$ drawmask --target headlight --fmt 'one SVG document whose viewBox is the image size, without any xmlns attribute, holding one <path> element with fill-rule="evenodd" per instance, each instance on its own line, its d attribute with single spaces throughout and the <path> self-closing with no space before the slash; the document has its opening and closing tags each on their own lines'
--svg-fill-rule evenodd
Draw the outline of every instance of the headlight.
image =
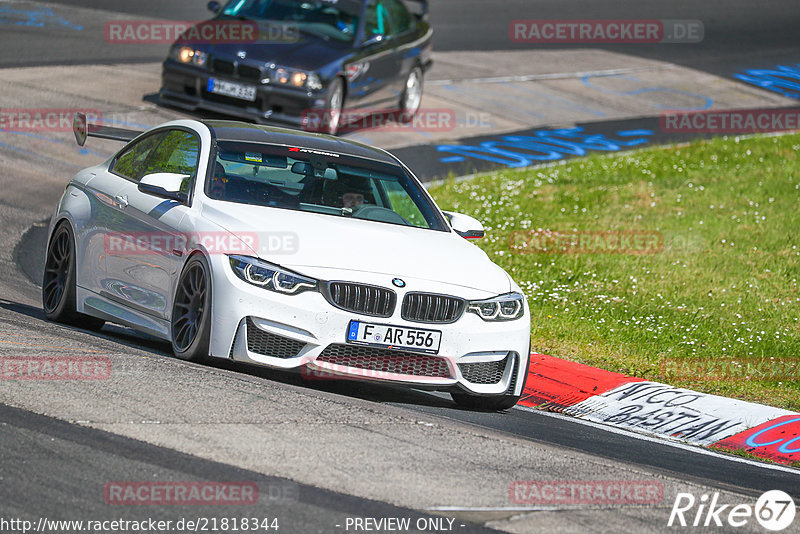
<svg viewBox="0 0 800 534">
<path fill-rule="evenodd" d="M 188 63 L 192 61 L 194 54 L 194 49 L 187 47 L 180 47 L 177 51 L 177 58 L 180 62 L 184 63 Z"/>
<path fill-rule="evenodd" d="M 287 84 L 289 80 L 289 75 L 287 70 L 282 68 L 280 68 L 275 71 L 275 75 L 276 81 L 277 81 L 282 84 Z"/>
<path fill-rule="evenodd" d="M 278 67 L 273 70 L 272 80 L 276 83 L 283 85 L 288 85 L 300 88 L 306 88 L 310 90 L 318 90 L 322 88 L 322 84 L 320 79 L 316 74 L 294 69 L 283 67 Z"/>
<path fill-rule="evenodd" d="M 524 313 L 524 296 L 518 293 L 509 293 L 489 299 L 469 302 L 468 311 L 476 314 L 486 321 L 497 321 L 514 320 L 520 318 Z"/>
<path fill-rule="evenodd" d="M 315 91 L 322 90 L 323 86 L 322 82 L 319 76 L 313 73 L 310 73 L 306 81 L 306 87 L 311 90 Z"/>
<path fill-rule="evenodd" d="M 196 65 L 200 66 L 204 66 L 206 64 L 207 60 L 207 54 L 204 52 L 197 50 L 194 51 L 193 61 Z"/>
<path fill-rule="evenodd" d="M 179 47 L 174 47 L 171 54 L 172 58 L 182 63 L 193 63 L 199 66 L 204 66 L 207 61 L 207 53 L 185 46 L 181 46 Z"/>
<path fill-rule="evenodd" d="M 241 279 L 253 285 L 284 294 L 296 294 L 303 291 L 317 289 L 317 281 L 255 258 L 247 256 L 238 256 L 229 256 L 230 264 L 235 274 Z"/>
<path fill-rule="evenodd" d="M 305 83 L 307 78 L 307 74 L 303 72 L 294 72 L 291 76 L 290 80 L 291 84 L 297 87 L 302 87 Z"/>
</svg>

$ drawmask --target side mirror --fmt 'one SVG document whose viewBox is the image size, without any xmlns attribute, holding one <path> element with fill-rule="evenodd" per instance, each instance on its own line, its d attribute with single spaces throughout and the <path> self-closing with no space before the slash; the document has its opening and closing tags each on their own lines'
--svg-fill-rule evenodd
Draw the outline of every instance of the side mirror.
<svg viewBox="0 0 800 534">
<path fill-rule="evenodd" d="M 377 35 L 369 38 L 362 42 L 362 48 L 366 48 L 383 42 L 385 40 L 385 36 L 381 35 Z"/>
<path fill-rule="evenodd" d="M 183 183 L 190 175 L 171 173 L 153 173 L 145 176 L 141 179 L 138 185 L 139 191 L 156 196 L 184 203 L 188 199 L 187 194 L 181 191 L 181 187 Z"/>
<path fill-rule="evenodd" d="M 443 212 L 448 219 L 453 229 L 457 234 L 466 239 L 474 239 L 483 238 L 485 234 L 484 226 L 476 219 L 467 215 L 453 212 Z"/>
<path fill-rule="evenodd" d="M 219 13 L 219 12 L 222 8 L 221 4 L 215 0 L 211 0 L 213 1 L 208 2 L 207 7 L 208 10 L 215 14 Z"/>
</svg>

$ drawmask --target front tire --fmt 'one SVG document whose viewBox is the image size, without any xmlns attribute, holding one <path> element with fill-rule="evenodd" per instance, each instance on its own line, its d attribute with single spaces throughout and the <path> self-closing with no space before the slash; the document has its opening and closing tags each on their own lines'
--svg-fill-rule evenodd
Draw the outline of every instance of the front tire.
<svg viewBox="0 0 800 534">
<path fill-rule="evenodd" d="M 341 118 L 344 101 L 344 85 L 341 78 L 336 78 L 330 84 L 325 104 L 325 110 L 323 122 L 321 125 L 322 132 L 331 135 L 336 135 L 341 125 Z"/>
<path fill-rule="evenodd" d="M 182 271 L 175 294 L 171 319 L 171 337 L 173 352 L 176 357 L 184 360 L 198 362 L 207 358 L 209 351 L 211 315 L 211 284 L 210 269 L 204 256 L 198 254 L 190 258 Z"/>
<path fill-rule="evenodd" d="M 45 316 L 48 320 L 95 331 L 101 329 L 105 322 L 101 319 L 78 313 L 76 307 L 76 260 L 74 235 L 70 225 L 63 221 L 56 228 L 52 235 L 48 246 L 42 283 L 42 304 Z"/>
<path fill-rule="evenodd" d="M 399 104 L 401 122 L 410 122 L 420 109 L 424 84 L 423 73 L 419 67 L 415 67 L 408 75 Z"/>
</svg>

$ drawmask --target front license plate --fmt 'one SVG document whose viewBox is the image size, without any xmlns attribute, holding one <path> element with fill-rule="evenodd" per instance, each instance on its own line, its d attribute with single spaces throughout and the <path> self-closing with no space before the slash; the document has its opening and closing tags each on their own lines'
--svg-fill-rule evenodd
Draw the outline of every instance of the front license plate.
<svg viewBox="0 0 800 534">
<path fill-rule="evenodd" d="M 249 101 L 256 101 L 256 87 L 254 86 L 227 81 L 213 78 L 209 78 L 207 87 L 208 92 L 222 95 Z"/>
<path fill-rule="evenodd" d="M 347 342 L 402 349 L 406 349 L 435 354 L 439 352 L 442 332 L 438 331 L 387 325 L 367 323 L 359 321 L 350 321 L 347 337 Z"/>
</svg>

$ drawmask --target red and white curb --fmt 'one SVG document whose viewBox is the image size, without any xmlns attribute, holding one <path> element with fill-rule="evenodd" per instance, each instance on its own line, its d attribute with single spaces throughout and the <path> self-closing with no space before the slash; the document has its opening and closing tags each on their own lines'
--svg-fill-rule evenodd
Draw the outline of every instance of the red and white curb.
<svg viewBox="0 0 800 534">
<path fill-rule="evenodd" d="M 742 449 L 754 455 L 787 464 L 800 460 L 800 413 L 648 381 L 541 354 L 531 354 L 528 379 L 519 405 L 560 412 L 579 418 L 699 446 L 735 450 Z"/>
</svg>

